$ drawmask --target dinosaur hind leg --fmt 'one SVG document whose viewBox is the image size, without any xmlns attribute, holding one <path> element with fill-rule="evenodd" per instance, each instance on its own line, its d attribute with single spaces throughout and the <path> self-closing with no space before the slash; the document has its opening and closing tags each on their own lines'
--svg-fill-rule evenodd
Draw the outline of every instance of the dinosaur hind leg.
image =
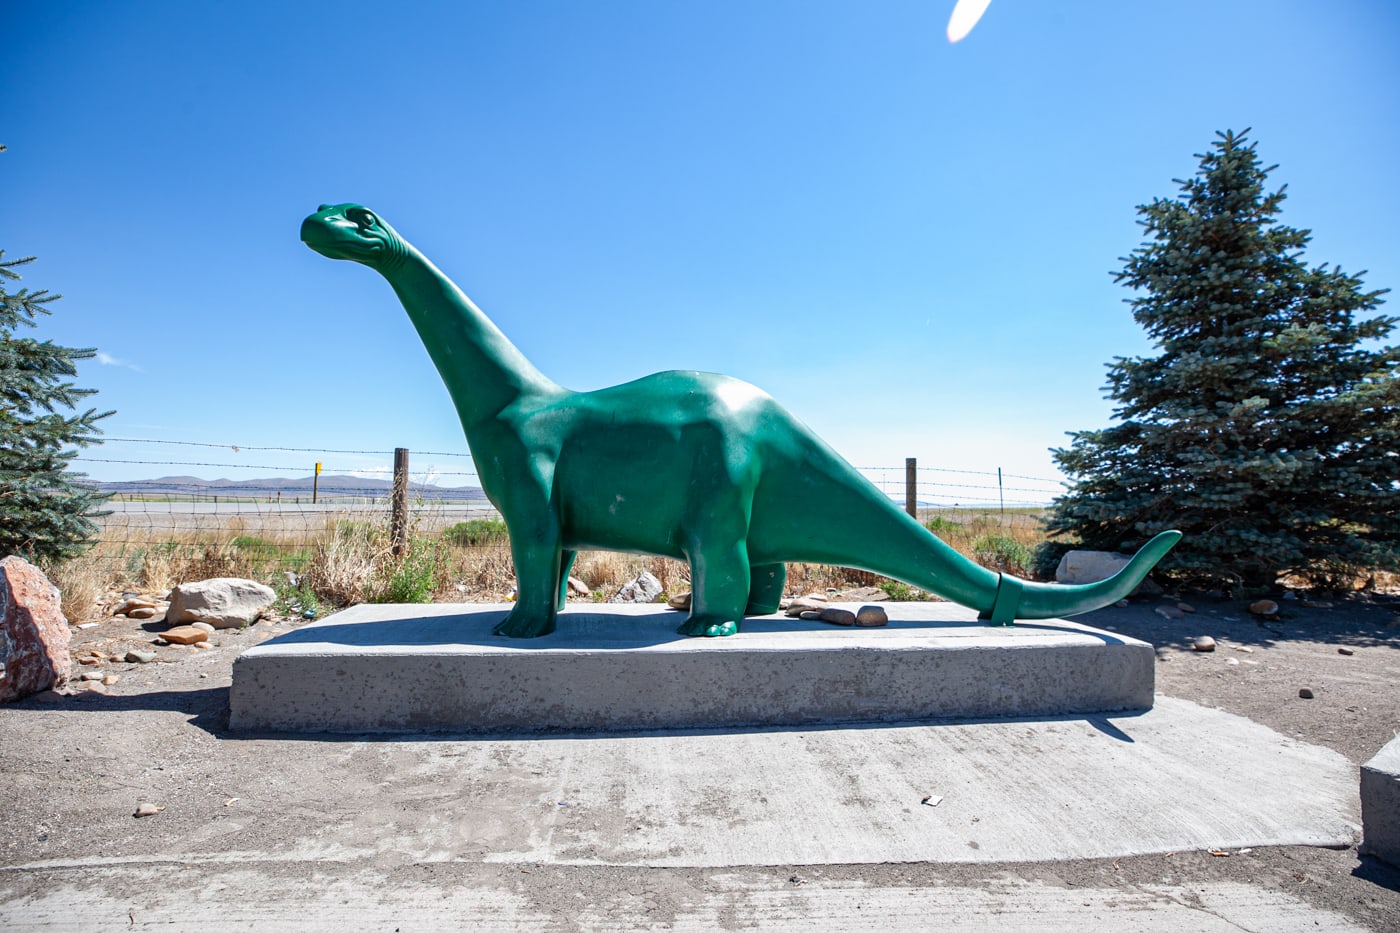
<svg viewBox="0 0 1400 933">
<path fill-rule="evenodd" d="M 682 635 L 722 636 L 735 634 L 749 602 L 750 571 L 746 544 L 741 537 L 737 543 L 717 546 L 712 544 L 691 557 L 691 570 L 693 589 L 691 616 L 676 630 Z"/>
<path fill-rule="evenodd" d="M 777 612 L 784 592 L 786 577 L 786 564 L 778 563 L 754 565 L 751 570 L 749 596 L 744 615 L 767 615 Z"/>
<path fill-rule="evenodd" d="M 566 606 L 568 593 L 568 580 L 577 555 L 577 551 L 566 549 L 562 549 L 560 557 L 560 568 L 558 580 L 558 591 L 556 605 L 558 611 L 564 610 Z"/>
</svg>

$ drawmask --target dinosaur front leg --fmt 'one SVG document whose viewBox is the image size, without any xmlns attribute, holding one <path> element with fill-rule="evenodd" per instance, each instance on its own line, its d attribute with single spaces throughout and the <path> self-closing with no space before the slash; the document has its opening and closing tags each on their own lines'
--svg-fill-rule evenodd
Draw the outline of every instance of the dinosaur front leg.
<svg viewBox="0 0 1400 933">
<path fill-rule="evenodd" d="M 561 544 L 558 526 L 552 515 L 547 513 L 530 521 L 506 521 L 510 530 L 512 556 L 517 580 L 517 602 L 507 617 L 494 628 L 494 634 L 520 638 L 535 637 L 551 634 L 556 628 L 557 602 L 560 592 Z"/>
<path fill-rule="evenodd" d="M 778 611 L 785 587 L 786 577 L 786 565 L 780 562 L 776 563 L 754 565 L 751 570 L 748 602 L 744 615 L 768 615 Z"/>
</svg>

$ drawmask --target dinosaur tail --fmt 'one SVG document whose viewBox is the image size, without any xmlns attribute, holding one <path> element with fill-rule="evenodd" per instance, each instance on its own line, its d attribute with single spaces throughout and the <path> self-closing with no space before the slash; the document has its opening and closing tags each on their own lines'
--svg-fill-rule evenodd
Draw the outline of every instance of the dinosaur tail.
<svg viewBox="0 0 1400 933">
<path fill-rule="evenodd" d="M 1029 620 L 1070 616 L 1102 608 L 1128 596 L 1145 578 L 1150 571 L 1181 539 L 1180 531 L 1170 530 L 1158 534 L 1139 550 L 1129 563 L 1113 576 L 1092 584 L 1065 586 L 1027 581 L 1005 574 L 1000 574 L 992 610 L 981 615 L 995 625 L 1009 625 L 1016 619 Z"/>
</svg>

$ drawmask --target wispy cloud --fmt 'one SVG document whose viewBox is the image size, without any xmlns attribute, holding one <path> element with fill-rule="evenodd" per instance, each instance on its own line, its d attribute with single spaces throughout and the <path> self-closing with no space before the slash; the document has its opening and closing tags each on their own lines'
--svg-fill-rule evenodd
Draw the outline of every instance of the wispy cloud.
<svg viewBox="0 0 1400 933">
<path fill-rule="evenodd" d="M 100 364 L 110 366 L 116 366 L 130 369 L 137 372 L 144 372 L 143 368 L 136 364 L 113 356 L 104 352 L 100 351 L 96 354 L 95 358 Z"/>
</svg>

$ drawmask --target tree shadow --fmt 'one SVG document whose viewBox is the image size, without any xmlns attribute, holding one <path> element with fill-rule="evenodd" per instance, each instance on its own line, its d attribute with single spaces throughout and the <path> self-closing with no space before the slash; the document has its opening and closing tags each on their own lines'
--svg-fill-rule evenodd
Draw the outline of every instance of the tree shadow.
<svg viewBox="0 0 1400 933">
<path fill-rule="evenodd" d="M 1189 596 L 1184 599 L 1197 611 L 1166 618 L 1156 610 L 1175 608 L 1176 598 L 1131 603 L 1127 608 L 1109 608 L 1074 617 L 1076 621 L 1161 646 L 1189 647 L 1194 636 L 1207 635 L 1249 647 L 1269 647 L 1292 641 L 1308 641 L 1340 647 L 1400 649 L 1400 597 L 1376 594 L 1332 600 L 1329 607 L 1311 608 L 1301 605 L 1301 601 L 1280 601 L 1280 616 L 1268 620 L 1252 616 L 1241 601 Z"/>
<path fill-rule="evenodd" d="M 1400 868 L 1371 855 L 1361 854 L 1357 865 L 1352 871 L 1353 876 L 1389 890 L 1400 892 Z"/>
</svg>

